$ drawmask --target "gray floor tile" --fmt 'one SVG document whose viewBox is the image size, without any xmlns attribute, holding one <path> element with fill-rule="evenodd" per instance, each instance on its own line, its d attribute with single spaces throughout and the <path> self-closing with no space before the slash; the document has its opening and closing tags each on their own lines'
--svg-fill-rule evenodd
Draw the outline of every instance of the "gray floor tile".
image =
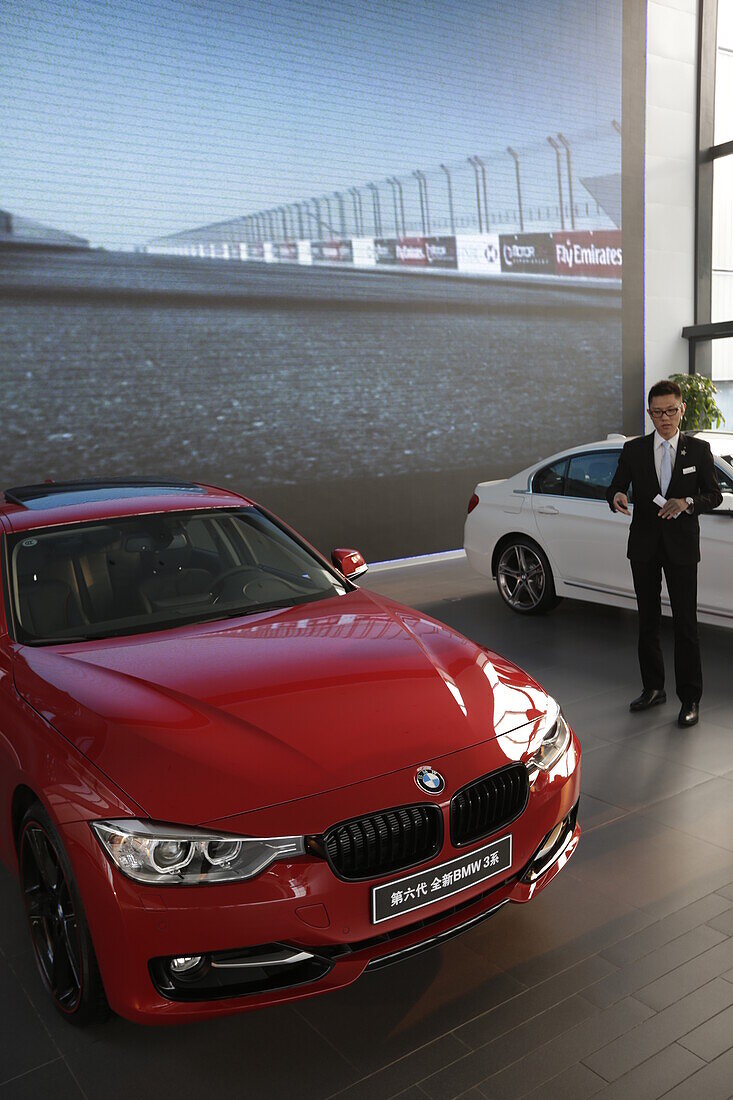
<svg viewBox="0 0 733 1100">
<path fill-rule="evenodd" d="M 681 936 L 617 971 L 584 991 L 584 995 L 593 1003 L 599 1006 L 606 1006 L 633 994 L 656 979 L 672 971 L 690 959 L 704 952 L 723 940 L 722 934 L 707 926 L 703 925 Z"/>
<path fill-rule="evenodd" d="M 733 730 L 716 724 L 712 716 L 703 707 L 698 725 L 690 729 L 681 729 L 676 724 L 676 708 L 673 716 L 674 722 L 666 722 L 644 731 L 626 742 L 631 750 L 638 748 L 649 754 L 671 760 L 678 764 L 716 776 L 723 776 L 731 771 L 731 749 L 733 745 Z"/>
<path fill-rule="evenodd" d="M 583 746 L 588 738 L 588 743 L 624 743 L 648 735 L 657 728 L 668 728 L 678 713 L 671 703 L 653 708 L 643 713 L 630 713 L 628 704 L 640 689 L 631 679 L 628 687 L 616 687 L 596 695 L 562 705 L 569 721 L 577 731 Z"/>
<path fill-rule="evenodd" d="M 470 1021 L 457 1029 L 454 1034 L 470 1048 L 476 1049 L 508 1032 L 576 993 L 583 992 L 587 997 L 589 988 L 593 988 L 593 984 L 614 971 L 613 967 L 599 956 L 594 955 L 517 995 L 502 1005 Z"/>
<path fill-rule="evenodd" d="M 707 923 L 729 910 L 733 910 L 733 904 L 729 905 L 726 900 L 715 894 L 707 894 L 701 899 L 674 912 L 666 917 L 654 922 L 639 932 L 602 951 L 603 956 L 618 966 L 624 966 L 637 960 L 686 933 Z"/>
<path fill-rule="evenodd" d="M 600 747 L 586 757 L 583 764 L 583 790 L 595 797 L 606 800 L 628 810 L 639 810 L 679 792 L 704 783 L 710 779 L 707 773 L 643 751 L 639 746 L 642 739 L 634 738 L 634 748 L 626 742 Z"/>
<path fill-rule="evenodd" d="M 651 1010 L 630 998 L 595 1013 L 589 1003 L 585 1018 L 571 1029 L 565 1031 L 556 1038 L 531 1051 L 516 1064 L 508 1066 L 482 1083 L 481 1088 L 494 1100 L 515 1100 L 567 1070 L 614 1038 L 628 1033 L 652 1016 Z"/>
<path fill-rule="evenodd" d="M 0 865 L 0 952 L 4 957 L 9 959 L 28 948 L 29 940 L 27 923 L 19 889 L 17 882 L 7 869 Z"/>
<path fill-rule="evenodd" d="M 679 1083 L 687 1079 L 704 1064 L 701 1060 L 677 1044 L 668 1046 L 605 1088 L 597 1094 L 599 1100 L 657 1100 Z"/>
<path fill-rule="evenodd" d="M 580 802 L 579 813 L 579 821 L 585 834 L 592 829 L 599 827 L 626 815 L 629 811 L 624 808 L 616 806 L 605 800 L 598 799 L 583 791 Z"/>
<path fill-rule="evenodd" d="M 60 1052 L 48 1035 L 7 962 L 0 958 L 0 1084 L 41 1066 L 57 1058 Z"/>
<path fill-rule="evenodd" d="M 634 813 L 591 832 L 583 838 L 569 867 L 571 873 L 587 886 L 611 893 L 616 898 L 660 916 L 688 904 L 716 888 L 714 884 L 729 880 L 733 870 L 733 853 L 655 821 L 648 816 Z M 595 758 L 607 750 L 600 749 L 590 755 Z M 706 781 L 702 773 L 694 773 Z"/>
<path fill-rule="evenodd" d="M 730 1100 L 733 1093 L 733 1051 L 729 1051 L 702 1068 L 665 1094 L 665 1100 Z"/>
<path fill-rule="evenodd" d="M 657 802 L 641 811 L 653 819 L 685 833 L 733 851 L 733 781 L 723 777 L 716 777 Z"/>
<path fill-rule="evenodd" d="M 711 927 L 721 932 L 727 936 L 733 936 L 733 905 L 729 909 L 712 918 L 708 923 Z"/>
<path fill-rule="evenodd" d="M 4 1085 L 0 1085 L 0 1100 L 40 1100 L 52 1096 L 54 1100 L 91 1100 L 86 1098 L 71 1074 L 68 1067 L 61 1059 L 57 1060 L 14 1079 Z"/>
<path fill-rule="evenodd" d="M 64 1057 L 86 1097 L 119 1100 L 174 1094 L 177 1100 L 199 1100 L 205 1096 L 239 1096 L 245 1086 L 249 1095 L 277 1100 L 298 1096 L 304 1100 L 320 1100 L 352 1084 L 360 1076 L 341 1054 L 296 1017 L 292 1008 L 277 1008 L 179 1028 L 143 1028 L 118 1019 L 107 1025 L 101 1037 L 83 1050 L 75 1048 Z"/>
<path fill-rule="evenodd" d="M 536 985 L 571 967 L 612 943 L 651 922 L 653 918 L 620 898 L 612 896 L 582 882 L 572 874 L 573 865 L 584 843 L 581 838 L 581 845 L 562 875 L 562 889 L 556 889 L 560 879 L 528 904 L 506 907 L 495 920 L 484 925 L 484 934 L 471 939 L 470 946 L 485 953 L 488 960 L 495 965 L 502 965 L 512 977 L 526 987 Z"/>
<path fill-rule="evenodd" d="M 688 994 L 704 986 L 717 976 L 724 974 L 733 967 L 733 940 L 727 939 L 685 963 L 669 973 L 638 990 L 634 996 L 659 1012 Z"/>
<path fill-rule="evenodd" d="M 299 1004 L 295 1010 L 321 1035 L 334 1045 L 363 1075 L 371 1073 L 438 1038 L 472 1018 L 508 1000 L 524 988 L 518 981 L 470 949 L 467 942 L 509 912 L 505 910 L 496 917 L 456 941 L 393 966 L 364 975 L 357 983 L 343 990 Z"/>
<path fill-rule="evenodd" d="M 462 1059 L 419 1082 L 424 1091 L 434 1100 L 451 1100 L 509 1066 L 514 1072 L 514 1063 L 527 1059 L 532 1052 L 553 1038 L 572 1028 L 586 1018 L 593 1011 L 589 1003 L 579 996 L 574 996 L 549 1009 L 497 1039 L 466 1055 Z"/>
<path fill-rule="evenodd" d="M 707 1020 L 733 1003 L 733 985 L 718 978 L 684 997 L 664 1010 L 651 1016 L 632 1031 L 608 1044 L 589 1057 L 582 1059 L 590 1068 L 609 1081 L 614 1081 L 686 1034 L 699 1024 Z"/>
<path fill-rule="evenodd" d="M 577 1063 L 552 1079 L 544 1082 L 531 1091 L 525 1094 L 526 1100 L 586 1100 L 590 1097 L 597 1095 L 606 1084 L 604 1080 L 581 1063 Z M 490 1081 L 482 1094 L 491 1100 L 492 1096 Z"/>
<path fill-rule="evenodd" d="M 452 1034 L 448 1034 L 416 1050 L 373 1074 L 362 1078 L 344 1091 L 337 1094 L 340 1100 L 373 1100 L 377 1097 L 386 1100 L 395 1097 L 405 1100 L 417 1080 L 421 1080 L 428 1075 L 454 1063 L 466 1055 L 467 1047 Z M 420 1095 L 424 1097 L 425 1093 L 420 1090 Z"/>
<path fill-rule="evenodd" d="M 679 1041 L 683 1046 L 705 1061 L 710 1062 L 733 1047 L 733 1006 L 721 1012 L 684 1036 Z"/>
</svg>

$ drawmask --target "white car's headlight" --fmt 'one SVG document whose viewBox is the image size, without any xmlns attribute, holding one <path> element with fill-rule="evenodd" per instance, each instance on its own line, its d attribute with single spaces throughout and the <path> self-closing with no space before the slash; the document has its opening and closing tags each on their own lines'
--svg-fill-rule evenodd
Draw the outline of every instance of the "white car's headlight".
<svg viewBox="0 0 733 1100">
<path fill-rule="evenodd" d="M 557 704 L 554 704 L 553 712 L 548 712 L 548 725 L 540 745 L 530 759 L 530 767 L 535 767 L 544 772 L 549 771 L 566 752 L 570 743 L 571 737 L 570 729 Z"/>
<path fill-rule="evenodd" d="M 263 871 L 274 861 L 303 854 L 305 850 L 305 837 L 252 838 L 216 833 L 190 827 L 161 824 L 133 819 L 92 822 L 94 833 L 113 862 L 123 874 L 136 881 L 151 885 L 189 885 L 231 882 L 251 879 Z"/>
</svg>

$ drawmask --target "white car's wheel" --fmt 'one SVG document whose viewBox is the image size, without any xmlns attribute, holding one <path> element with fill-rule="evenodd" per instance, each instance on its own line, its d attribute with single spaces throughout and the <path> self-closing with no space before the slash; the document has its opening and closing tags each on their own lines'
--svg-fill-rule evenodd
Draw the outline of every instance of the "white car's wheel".
<svg viewBox="0 0 733 1100">
<path fill-rule="evenodd" d="M 552 573 L 548 559 L 539 546 L 530 540 L 517 537 L 510 540 L 501 549 L 496 568 L 497 587 L 504 602 L 514 611 L 521 614 L 540 614 L 551 610 L 559 601 L 555 591 Z"/>
</svg>

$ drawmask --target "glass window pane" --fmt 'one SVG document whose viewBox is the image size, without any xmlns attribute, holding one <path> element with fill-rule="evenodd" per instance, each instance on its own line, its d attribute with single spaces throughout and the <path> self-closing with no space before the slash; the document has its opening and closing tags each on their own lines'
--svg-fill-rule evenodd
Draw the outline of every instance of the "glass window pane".
<svg viewBox="0 0 733 1100">
<path fill-rule="evenodd" d="M 725 423 L 721 425 L 719 430 L 733 431 L 733 337 L 712 341 L 712 377 L 717 389 L 716 402 L 725 419 Z M 733 316 L 733 311 L 728 315 Z"/>
<path fill-rule="evenodd" d="M 733 0 L 719 0 L 718 9 L 718 19 L 716 73 L 715 118 L 714 142 L 718 144 L 733 140 Z"/>
<path fill-rule="evenodd" d="M 612 452 L 590 453 L 573 456 L 570 461 L 567 478 L 566 495 L 591 499 L 605 500 L 606 490 L 610 484 L 618 464 L 619 451 Z"/>
<path fill-rule="evenodd" d="M 733 155 L 716 159 L 713 170 L 713 249 L 712 262 L 714 283 L 717 274 L 730 275 L 733 271 Z M 723 297 L 720 301 L 716 301 L 716 292 L 714 287 L 713 292 L 713 320 L 726 320 L 733 317 L 731 306 L 731 290 L 721 289 Z"/>
<path fill-rule="evenodd" d="M 532 488 L 534 493 L 539 493 L 553 495 L 563 495 L 564 487 L 564 479 L 568 461 L 566 457 L 537 472 L 534 476 Z"/>
</svg>

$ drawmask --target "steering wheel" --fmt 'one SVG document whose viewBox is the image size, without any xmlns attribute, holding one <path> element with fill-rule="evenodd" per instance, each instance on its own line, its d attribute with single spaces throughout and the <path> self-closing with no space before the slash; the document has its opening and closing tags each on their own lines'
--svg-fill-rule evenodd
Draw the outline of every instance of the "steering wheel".
<svg viewBox="0 0 733 1100">
<path fill-rule="evenodd" d="M 246 589 L 249 583 L 261 579 L 261 571 L 255 567 L 247 566 L 239 566 L 228 570 L 221 574 L 214 582 L 209 591 L 213 604 L 217 603 L 222 599 L 234 599 L 241 595 L 247 595 Z"/>
</svg>

